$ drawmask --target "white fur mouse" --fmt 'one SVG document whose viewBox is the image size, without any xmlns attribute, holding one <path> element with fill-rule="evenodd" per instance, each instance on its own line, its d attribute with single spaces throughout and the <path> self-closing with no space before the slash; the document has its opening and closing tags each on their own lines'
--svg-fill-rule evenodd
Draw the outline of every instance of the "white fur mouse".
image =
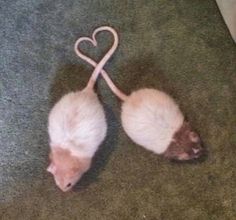
<svg viewBox="0 0 236 220">
<path fill-rule="evenodd" d="M 98 45 L 95 38 L 96 34 L 102 31 L 108 31 L 112 33 L 115 38 L 114 42 L 111 48 L 96 67 L 85 89 L 76 92 L 72 92 L 62 97 L 55 105 L 50 112 L 48 122 L 48 129 L 50 140 L 50 164 L 47 169 L 51 173 L 53 174 L 57 186 L 63 191 L 67 191 L 75 185 L 81 177 L 90 167 L 92 159 L 99 146 L 105 137 L 107 129 L 107 125 L 103 108 L 96 94 L 93 90 L 94 85 L 101 70 L 105 64 L 112 55 L 117 47 L 118 43 L 117 36 L 111 28 L 104 26 L 95 30 L 91 39 L 86 37 L 79 38 L 77 42 L 88 41 L 95 46 Z"/>
<path fill-rule="evenodd" d="M 188 122 L 186 122 L 183 115 L 175 101 L 170 96 L 163 92 L 155 89 L 149 89 L 147 88 L 138 90 L 133 92 L 128 96 L 126 95 L 116 87 L 104 70 L 100 71 L 108 85 L 114 93 L 116 95 L 123 101 L 122 106 L 121 118 L 123 127 L 125 131 L 134 142 L 155 153 L 163 155 L 169 159 L 180 160 L 189 160 L 198 158 L 203 152 L 200 137 L 195 131 L 194 132 Z M 95 61 L 83 54 L 78 49 L 78 43 L 75 46 L 75 51 L 77 55 L 95 67 L 97 65 Z"/>
</svg>

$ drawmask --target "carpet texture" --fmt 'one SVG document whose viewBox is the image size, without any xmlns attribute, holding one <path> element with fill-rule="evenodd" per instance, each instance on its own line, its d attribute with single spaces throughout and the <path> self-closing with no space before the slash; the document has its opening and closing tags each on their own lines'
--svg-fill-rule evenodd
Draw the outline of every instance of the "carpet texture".
<svg viewBox="0 0 236 220">
<path fill-rule="evenodd" d="M 0 219 L 5 220 L 13 219 L 22 220 L 34 219 L 67 220 L 79 219 L 86 220 L 136 220 L 140 219 L 155 220 L 180 220 L 184 219 L 205 220 L 234 220 L 236 215 L 236 158 L 236 126 L 236 49 L 215 2 L 211 0 L 186 0 L 172 1 L 164 0 L 144 1 L 117 1 L 105 0 L 101 1 L 45 0 L 1 0 L 0 5 L 1 48 L 0 53 L 0 117 Z M 127 93 L 139 88 L 152 87 L 165 91 L 174 97 L 189 120 L 200 134 L 208 153 L 208 158 L 199 162 L 183 164 L 170 162 L 134 144 L 123 131 L 120 121 L 120 102 L 111 92 L 104 81 L 100 77 L 96 90 L 105 107 L 109 129 L 107 137 L 94 159 L 92 168 L 83 178 L 72 192 L 62 193 L 55 185 L 51 175 L 45 171 L 48 164 L 48 153 L 47 116 L 52 105 L 64 94 L 70 91 L 83 88 L 86 84 L 93 68 L 78 58 L 73 51 L 74 43 L 79 36 L 90 36 L 94 28 L 102 25 L 111 25 L 118 31 L 120 40 L 119 48 L 106 66 L 106 69 L 115 83 Z M 111 37 L 107 34 L 103 33 L 98 36 L 100 48 L 95 50 L 91 46 L 83 45 L 84 49 L 92 56 L 98 60 L 111 43 Z"/>
</svg>

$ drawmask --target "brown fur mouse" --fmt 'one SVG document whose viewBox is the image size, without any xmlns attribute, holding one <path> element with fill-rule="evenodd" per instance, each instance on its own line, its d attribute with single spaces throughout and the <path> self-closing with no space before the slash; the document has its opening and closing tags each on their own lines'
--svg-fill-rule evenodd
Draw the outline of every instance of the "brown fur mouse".
<svg viewBox="0 0 236 220">
<path fill-rule="evenodd" d="M 135 91 L 128 95 L 125 94 L 117 88 L 104 70 L 101 70 L 101 73 L 111 90 L 123 101 L 121 115 L 122 125 L 126 133 L 134 142 L 155 153 L 162 155 L 166 158 L 183 161 L 195 159 L 201 156 L 204 151 L 202 145 L 201 140 L 199 136 L 185 119 L 179 107 L 173 99 L 169 95 L 162 91 L 155 89 L 146 88 Z M 75 45 L 75 51 L 77 55 L 96 68 L 97 63 L 87 56 L 81 53 L 78 47 L 79 45 L 78 41 Z M 115 33 L 117 40 L 119 36 Z"/>
</svg>

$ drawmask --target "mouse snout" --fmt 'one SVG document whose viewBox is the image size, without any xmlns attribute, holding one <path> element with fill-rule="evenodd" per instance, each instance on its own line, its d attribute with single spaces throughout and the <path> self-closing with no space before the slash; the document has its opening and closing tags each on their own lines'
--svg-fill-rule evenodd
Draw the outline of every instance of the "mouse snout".
<svg viewBox="0 0 236 220">
<path fill-rule="evenodd" d="M 72 189 L 71 185 L 70 187 L 66 186 L 64 187 L 59 187 L 63 192 L 67 192 L 71 190 Z"/>
<path fill-rule="evenodd" d="M 193 152 L 194 158 L 198 158 L 206 154 L 206 152 L 204 148 L 200 147 L 198 148 L 193 148 Z"/>
<path fill-rule="evenodd" d="M 56 179 L 56 184 L 61 191 L 66 192 L 70 191 L 71 190 L 73 186 L 72 183 L 65 183 L 67 184 L 62 183 L 57 180 Z"/>
<path fill-rule="evenodd" d="M 70 189 L 66 188 L 62 188 L 64 189 L 60 189 L 64 192 L 67 192 L 71 190 L 71 187 Z"/>
</svg>

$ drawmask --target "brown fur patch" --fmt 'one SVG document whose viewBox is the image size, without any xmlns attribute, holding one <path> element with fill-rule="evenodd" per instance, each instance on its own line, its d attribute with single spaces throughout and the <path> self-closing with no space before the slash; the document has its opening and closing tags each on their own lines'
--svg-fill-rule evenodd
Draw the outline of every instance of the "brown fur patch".
<svg viewBox="0 0 236 220">
<path fill-rule="evenodd" d="M 192 131 L 192 129 L 188 122 L 184 122 L 180 129 L 175 133 L 172 141 L 169 145 L 167 149 L 164 153 L 164 156 L 171 159 L 187 160 L 197 158 L 200 154 L 202 150 L 200 138 L 196 132 Z"/>
</svg>

